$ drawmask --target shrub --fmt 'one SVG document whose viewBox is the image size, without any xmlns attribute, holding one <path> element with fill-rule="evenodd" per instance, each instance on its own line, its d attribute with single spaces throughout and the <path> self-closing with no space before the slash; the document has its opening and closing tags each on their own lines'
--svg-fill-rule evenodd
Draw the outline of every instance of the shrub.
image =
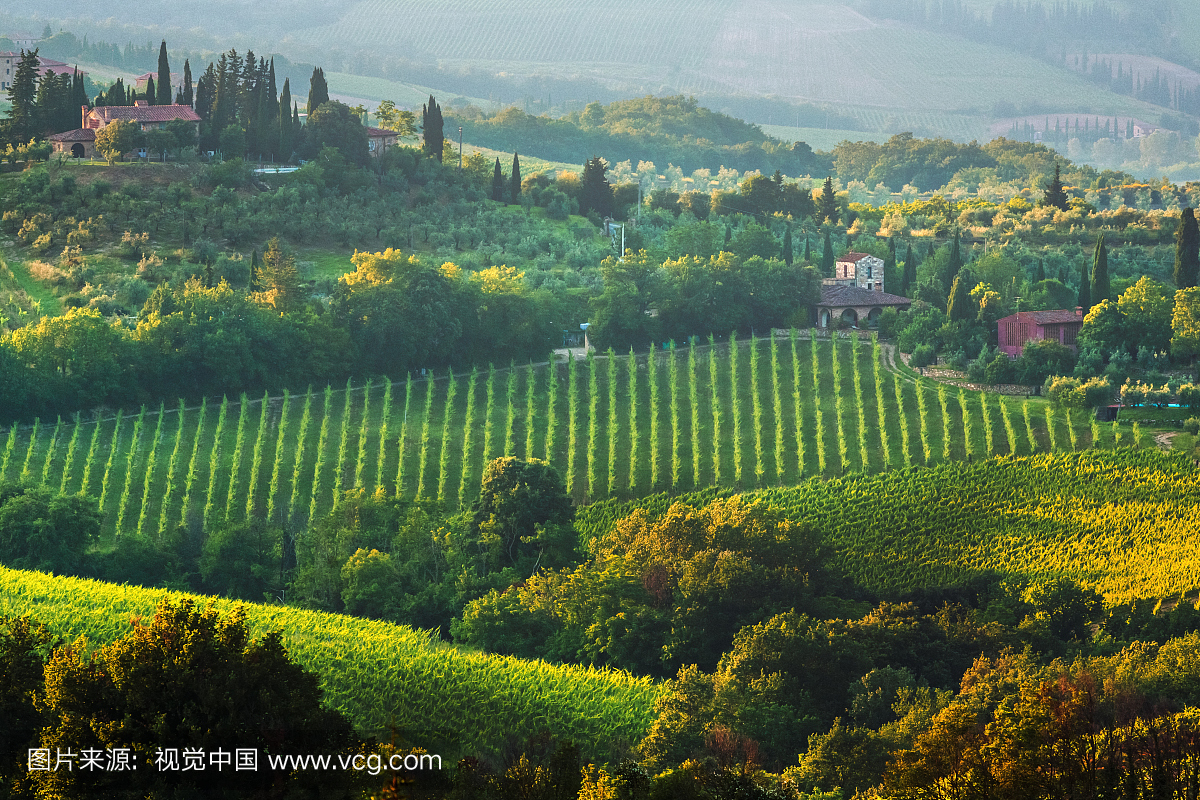
<svg viewBox="0 0 1200 800">
<path fill-rule="evenodd" d="M 1190 417 L 1185 422 L 1183 427 L 1186 432 L 1194 436 L 1200 435 L 1200 418 L 1194 417 Z"/>
<path fill-rule="evenodd" d="M 910 366 L 917 368 L 928 366 L 934 363 L 936 359 L 934 346 L 927 344 L 916 346 L 910 360 Z"/>
</svg>

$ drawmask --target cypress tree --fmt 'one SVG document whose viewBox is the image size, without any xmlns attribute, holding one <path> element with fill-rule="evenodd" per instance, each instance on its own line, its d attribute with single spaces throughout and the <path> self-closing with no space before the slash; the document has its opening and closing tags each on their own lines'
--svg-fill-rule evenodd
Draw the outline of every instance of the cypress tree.
<svg viewBox="0 0 1200 800">
<path fill-rule="evenodd" d="M 896 272 L 897 262 L 896 244 L 894 237 L 889 237 L 888 242 L 888 253 L 884 265 L 884 272 L 885 290 L 889 290 L 897 286 L 899 282 Z"/>
<path fill-rule="evenodd" d="M 793 247 L 792 228 L 790 222 L 786 228 L 781 250 L 782 260 L 790 267 L 793 263 Z"/>
<path fill-rule="evenodd" d="M 425 152 L 440 162 L 443 158 L 444 136 L 442 111 L 431 94 L 428 103 L 423 106 L 422 117 L 424 145 Z"/>
<path fill-rule="evenodd" d="M 952 283 L 958 275 L 963 265 L 963 260 L 961 252 L 960 241 L 957 231 L 953 236 L 953 240 L 949 256 L 948 277 Z"/>
<path fill-rule="evenodd" d="M 818 213 L 821 220 L 827 222 L 836 223 L 838 216 L 838 208 L 836 196 L 832 184 L 831 176 L 827 176 L 818 203 Z"/>
<path fill-rule="evenodd" d="M 161 42 L 158 60 L 158 74 L 156 104 L 161 105 L 170 105 L 172 101 L 172 91 L 171 76 L 165 39 Z"/>
<path fill-rule="evenodd" d="M 510 204 L 519 204 L 521 191 L 521 173 L 518 153 L 514 152 L 511 174 L 509 179 L 510 185 L 510 191 L 509 200 Z"/>
<path fill-rule="evenodd" d="M 290 110 L 292 104 L 289 79 L 285 78 L 283 88 L 280 94 L 279 105 L 278 155 L 283 159 L 289 159 L 294 149 L 294 130 Z"/>
<path fill-rule="evenodd" d="M 916 268 L 917 266 L 911 242 L 907 246 L 902 277 L 902 283 L 898 294 L 906 296 L 916 281 Z"/>
<path fill-rule="evenodd" d="M 1046 280 L 1046 277 L 1044 264 L 1044 260 L 1039 259 L 1037 269 L 1035 275 L 1035 282 L 1040 283 Z"/>
<path fill-rule="evenodd" d="M 606 216 L 612 214 L 612 189 L 606 177 L 607 163 L 598 156 L 594 156 L 585 163 L 582 175 L 579 197 L 580 213 L 585 215 L 592 211 L 602 216 Z"/>
<path fill-rule="evenodd" d="M 804 258 L 804 262 L 811 264 L 811 249 L 810 240 L 806 233 L 805 237 Z"/>
<path fill-rule="evenodd" d="M 504 180 L 498 156 L 495 160 L 492 184 L 492 201 L 503 202 L 504 186 Z"/>
<path fill-rule="evenodd" d="M 154 77 L 150 77 L 147 82 L 146 97 L 148 105 L 153 105 L 157 104 L 157 89 Z"/>
<path fill-rule="evenodd" d="M 1108 260 L 1104 234 L 1100 234 L 1096 244 L 1090 284 L 1091 294 L 1096 302 L 1108 299 L 1111 291 L 1108 269 Z"/>
<path fill-rule="evenodd" d="M 969 270 L 963 269 L 954 279 L 948 300 L 947 315 L 951 321 L 969 321 L 974 319 L 977 313 L 970 296 L 972 277 Z"/>
<path fill-rule="evenodd" d="M 1176 287 L 1180 289 L 1195 287 L 1200 279 L 1200 226 L 1197 221 L 1194 209 L 1189 207 L 1183 210 L 1180 225 L 1177 233 L 1175 262 L 1173 278 Z"/>
<path fill-rule="evenodd" d="M 826 277 L 833 277 L 835 262 L 830 232 L 826 231 L 824 236 L 823 251 L 819 266 L 821 274 Z"/>
<path fill-rule="evenodd" d="M 1092 296 L 1088 269 L 1086 265 L 1082 268 L 1081 280 L 1078 295 L 1078 304 L 1082 309 L 1083 315 L 1087 315 L 1092 305 Z"/>
<path fill-rule="evenodd" d="M 307 114 L 311 115 L 320 105 L 329 101 L 328 87 L 322 68 L 314 68 L 313 73 L 310 79 L 310 88 L 307 103 Z"/>
</svg>

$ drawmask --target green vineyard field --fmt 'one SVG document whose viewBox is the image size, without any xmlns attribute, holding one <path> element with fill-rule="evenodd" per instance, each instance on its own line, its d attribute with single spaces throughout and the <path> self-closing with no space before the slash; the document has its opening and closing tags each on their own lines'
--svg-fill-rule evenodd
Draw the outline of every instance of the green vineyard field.
<svg viewBox="0 0 1200 800">
<path fill-rule="evenodd" d="M 728 343 L 678 348 L 648 356 L 593 357 L 547 366 L 520 366 L 335 390 L 331 387 L 278 397 L 204 402 L 200 407 L 151 409 L 101 419 L 41 421 L 0 435 L 0 480 L 21 480 L 98 497 L 107 534 L 135 531 L 145 536 L 201 523 L 208 527 L 255 516 L 298 531 L 328 511 L 345 490 L 355 489 L 441 502 L 453 508 L 474 501 L 486 461 L 505 454 L 546 459 L 560 472 L 577 504 L 615 496 L 628 499 L 666 490 L 684 492 L 712 485 L 746 489 L 795 484 L 808 478 L 1006 455 L 1092 447 L 1092 430 L 1081 413 L 1071 417 L 1044 404 L 912 382 L 889 370 L 873 345 L 778 337 L 740 342 L 731 359 Z"/>
<path fill-rule="evenodd" d="M 985 574 L 1034 580 L 1067 577 L 1101 592 L 1110 603 L 1145 598 L 1176 598 L 1200 588 L 1200 472 L 1186 455 L 1123 448 L 990 459 L 968 464 L 940 464 L 928 469 L 906 469 L 878 475 L 859 475 L 749 493 L 799 519 L 807 520 L 827 536 L 836 569 L 871 591 L 887 592 L 953 586 Z M 606 501 L 581 508 L 577 524 L 584 536 L 595 537 L 639 506 L 660 514 L 674 499 L 659 495 L 638 501 Z M 674 498 L 696 506 L 728 492 L 715 489 Z"/>
<path fill-rule="evenodd" d="M 392 727 L 409 741 L 451 760 L 465 753 L 495 754 L 510 734 L 548 732 L 578 742 L 585 754 L 600 761 L 613 758 L 645 734 L 659 688 L 649 680 L 618 671 L 554 665 L 468 651 L 437 641 L 432 634 L 383 622 L 297 609 L 280 605 L 244 604 L 254 636 L 280 628 L 292 660 L 319 675 L 327 704 L 343 713 L 358 729 L 388 741 Z M 103 645 L 127 633 L 130 619 L 150 616 L 167 592 L 0 568 L 0 615 L 35 617 L 68 642 L 85 636 L 90 646 Z M 173 602 L 191 596 L 201 608 L 211 602 L 224 613 L 239 605 L 234 601 L 171 593 Z"/>
</svg>

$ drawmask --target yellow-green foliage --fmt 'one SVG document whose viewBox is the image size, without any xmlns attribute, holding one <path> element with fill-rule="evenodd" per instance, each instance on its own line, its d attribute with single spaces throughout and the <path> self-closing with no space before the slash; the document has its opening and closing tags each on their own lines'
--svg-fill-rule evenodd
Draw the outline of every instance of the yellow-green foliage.
<svg viewBox="0 0 1200 800">
<path fill-rule="evenodd" d="M 789 518 L 808 521 L 827 536 L 834 567 L 870 590 L 899 590 L 954 585 L 983 573 L 1034 578 L 1068 577 L 1103 593 L 1110 602 L 1177 595 L 1200 588 L 1200 474 L 1186 455 L 1123 449 L 998 458 L 966 464 L 960 462 L 875 475 L 860 475 L 750 493 L 785 511 Z M 659 495 L 632 503 L 602 502 L 580 509 L 577 525 L 588 536 L 596 536 L 638 506 L 660 514 L 673 498 Z M 728 492 L 711 490 L 675 499 L 697 505 Z"/>
<path fill-rule="evenodd" d="M 326 703 L 344 713 L 358 729 L 387 737 L 390 725 L 411 741 L 450 757 L 471 752 L 494 753 L 508 737 L 543 730 L 578 743 L 590 758 L 610 761 L 645 734 L 660 687 L 624 672 L 555 665 L 466 651 L 433 639 L 429 633 L 383 622 L 272 605 L 245 604 L 253 635 L 280 628 L 292 659 L 320 676 Z M 0 568 L 0 615 L 35 617 L 69 641 L 84 636 L 92 646 L 111 642 L 128 631 L 131 618 L 149 617 L 167 592 Z M 194 596 L 201 608 L 212 601 L 221 612 L 229 612 L 235 601 Z"/>
</svg>

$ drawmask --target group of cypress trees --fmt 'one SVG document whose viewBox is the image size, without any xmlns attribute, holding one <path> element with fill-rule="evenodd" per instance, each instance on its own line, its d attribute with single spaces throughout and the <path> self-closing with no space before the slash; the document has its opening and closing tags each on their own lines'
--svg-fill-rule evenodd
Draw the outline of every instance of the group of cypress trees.
<svg viewBox="0 0 1200 800">
<path fill-rule="evenodd" d="M 292 101 L 289 82 L 285 79 L 282 89 L 277 91 L 274 59 L 256 58 L 252 51 L 247 51 L 244 57 L 232 49 L 210 64 L 196 83 L 194 103 L 196 112 L 202 119 L 201 134 L 201 149 L 242 149 L 237 153 L 226 152 L 227 157 L 247 155 L 288 159 L 295 149 L 300 128 L 298 106 Z M 316 68 L 310 82 L 309 103 L 324 101 L 328 102 L 328 92 L 322 69 Z M 185 64 L 184 87 L 181 98 L 186 104 L 190 81 L 190 66 Z"/>
</svg>

